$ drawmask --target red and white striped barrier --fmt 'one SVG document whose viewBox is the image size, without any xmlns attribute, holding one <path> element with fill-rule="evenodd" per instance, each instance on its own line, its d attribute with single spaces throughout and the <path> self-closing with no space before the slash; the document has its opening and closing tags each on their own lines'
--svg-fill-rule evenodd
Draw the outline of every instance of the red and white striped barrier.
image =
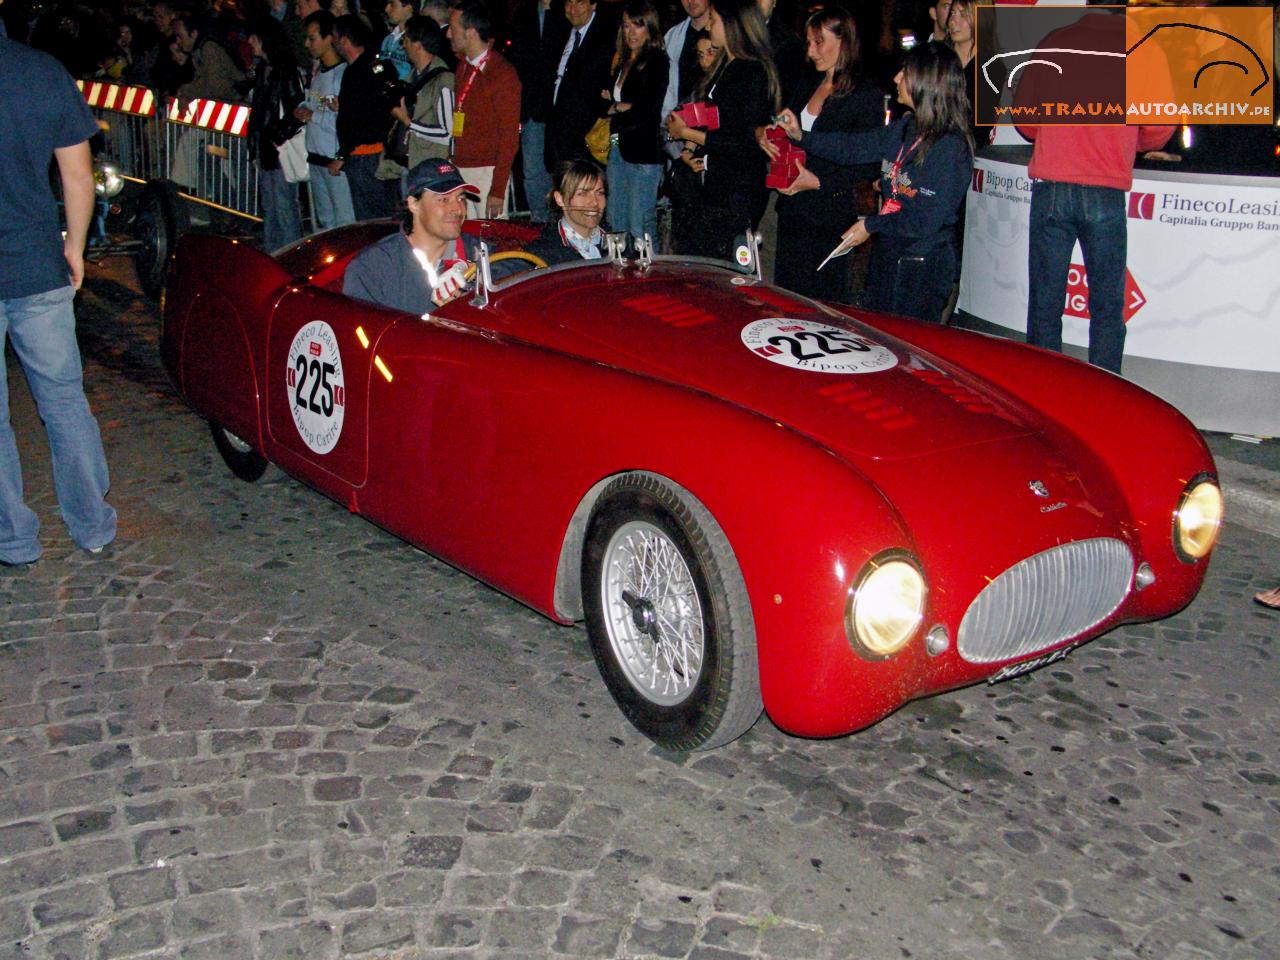
<svg viewBox="0 0 1280 960">
<path fill-rule="evenodd" d="M 81 90 L 89 106 L 138 116 L 149 117 L 155 114 L 155 100 L 152 91 L 148 88 L 100 81 L 77 81 L 77 85 Z"/>
<path fill-rule="evenodd" d="M 194 99 L 188 102 L 186 108 L 182 110 L 178 98 L 170 98 L 167 116 L 169 121 L 241 137 L 246 136 L 251 107 L 241 104 L 234 104 L 206 99 Z"/>
</svg>

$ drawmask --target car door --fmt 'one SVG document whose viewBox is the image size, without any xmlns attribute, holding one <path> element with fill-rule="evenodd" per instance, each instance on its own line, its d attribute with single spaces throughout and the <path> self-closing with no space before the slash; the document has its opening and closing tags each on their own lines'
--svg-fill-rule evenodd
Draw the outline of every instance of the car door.
<svg viewBox="0 0 1280 960">
<path fill-rule="evenodd" d="M 272 447 L 271 458 L 286 470 L 335 495 L 365 483 L 368 469 L 369 378 L 386 369 L 377 354 L 377 343 L 385 331 L 403 316 L 326 290 L 303 286 L 288 293 L 278 304 L 272 316 L 267 350 L 267 427 Z"/>
</svg>

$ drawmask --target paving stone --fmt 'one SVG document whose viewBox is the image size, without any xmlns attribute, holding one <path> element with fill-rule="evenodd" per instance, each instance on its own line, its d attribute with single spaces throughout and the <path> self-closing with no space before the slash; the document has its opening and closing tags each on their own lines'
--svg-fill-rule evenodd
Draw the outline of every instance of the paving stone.
<svg viewBox="0 0 1280 960">
<path fill-rule="evenodd" d="M 96 884 L 79 884 L 42 894 L 32 906 L 32 913 L 38 926 L 44 928 L 70 923 L 82 923 L 107 911 L 107 903 Z"/>
<path fill-rule="evenodd" d="M 258 956 L 264 960 L 325 960 L 337 956 L 337 936 L 328 921 L 319 920 L 306 923 L 274 928 L 261 931 L 258 938 L 259 946 Z"/>
<path fill-rule="evenodd" d="M 671 920 L 662 920 L 641 918 L 631 927 L 625 942 L 628 954 L 663 957 L 683 957 L 690 951 L 698 932 L 696 923 Z"/>
<path fill-rule="evenodd" d="M 356 955 L 376 950 L 393 951 L 414 941 L 413 923 L 409 916 L 382 912 L 368 912 L 352 916 L 344 922 L 342 933 L 342 948 L 344 955 Z"/>
<path fill-rule="evenodd" d="M 66 841 L 75 839 L 85 835 L 110 830 L 116 811 L 109 809 L 85 810 L 59 816 L 53 822 L 59 840 Z"/>
<path fill-rule="evenodd" d="M 619 919 L 581 917 L 570 915 L 562 918 L 556 932 L 553 948 L 554 952 L 591 956 L 616 956 L 618 943 L 624 926 Z"/>
<path fill-rule="evenodd" d="M 435 947 L 447 947 L 468 948 L 476 946 L 481 942 L 484 930 L 484 914 L 479 912 L 446 911 L 435 914 L 430 921 L 429 930 L 429 943 Z"/>
<path fill-rule="evenodd" d="M 0 827 L 0 856 L 8 857 L 50 846 L 53 840 L 47 827 L 39 822 L 27 821 Z"/>
<path fill-rule="evenodd" d="M 31 930 L 31 924 L 26 905 L 16 901 L 0 899 L 0 942 L 11 942 L 20 940 L 26 937 Z"/>
<path fill-rule="evenodd" d="M 199 896 L 182 897 L 173 905 L 172 920 L 174 932 L 183 942 L 207 937 L 227 929 L 239 929 L 241 912 L 237 899 L 230 892 L 218 892 Z"/>
<path fill-rule="evenodd" d="M 456 836 L 422 836 L 407 838 L 401 862 L 405 867 L 418 867 L 449 870 L 458 860 L 463 846 L 463 838 Z"/>
<path fill-rule="evenodd" d="M 118 910 L 126 910 L 154 903 L 176 899 L 177 894 L 172 870 L 168 867 L 157 867 L 125 872 L 113 875 L 108 878 L 108 888 L 112 901 Z"/>
<path fill-rule="evenodd" d="M 360 796 L 362 791 L 362 780 L 357 777 L 336 777 L 319 780 L 313 785 L 312 792 L 313 798 L 319 801 L 330 802 L 351 800 Z"/>
<path fill-rule="evenodd" d="M 130 956 L 165 946 L 165 914 L 156 910 L 143 910 L 118 918 L 108 926 L 99 946 L 98 957 L 103 960 Z"/>
</svg>

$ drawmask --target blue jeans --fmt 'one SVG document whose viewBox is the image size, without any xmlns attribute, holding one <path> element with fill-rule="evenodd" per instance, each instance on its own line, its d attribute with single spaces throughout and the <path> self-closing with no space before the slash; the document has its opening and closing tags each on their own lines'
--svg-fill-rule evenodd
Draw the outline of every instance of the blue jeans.
<svg viewBox="0 0 1280 960">
<path fill-rule="evenodd" d="M 607 214 L 611 231 L 626 232 L 631 237 L 637 239 L 646 234 L 656 243 L 657 237 L 657 197 L 663 174 L 663 164 L 634 164 L 623 160 L 618 146 L 614 143 L 611 147 L 606 169 L 608 193 L 607 202 Z"/>
<path fill-rule="evenodd" d="M 68 286 L 36 295 L 0 301 L 0 357 L 7 335 L 12 341 L 48 436 L 56 492 L 62 515 L 74 542 L 84 549 L 95 549 L 110 543 L 116 535 L 116 512 L 104 499 L 110 483 L 99 430 L 84 394 L 81 361 L 76 339 L 72 288 Z M 0 360 L 0 561 L 13 564 L 35 561 L 41 554 L 38 519 L 23 501 L 22 478 L 15 437 L 11 426 L 6 364 Z"/>
<path fill-rule="evenodd" d="M 545 123 L 529 120 L 522 125 L 520 137 L 521 141 L 522 173 L 526 198 L 532 218 L 536 222 L 546 222 L 550 217 L 547 198 L 552 186 L 551 177 L 545 166 Z"/>
<path fill-rule="evenodd" d="M 297 184 L 289 182 L 281 169 L 259 171 L 259 189 L 263 219 L 263 246 L 266 251 L 271 252 L 299 240 L 302 235 Z"/>
<path fill-rule="evenodd" d="M 1081 246 L 1088 283 L 1088 305 L 1090 316 L 1088 357 L 1089 363 L 1120 374 L 1125 339 L 1124 290 L 1127 253 L 1127 213 L 1123 189 L 1040 180 L 1033 183 L 1029 235 L 1029 294 L 1027 336 L 1030 344 L 1062 352 L 1062 323 L 1071 257 L 1076 240 Z"/>
<path fill-rule="evenodd" d="M 308 186 L 310 193 L 314 223 L 317 230 L 322 230 L 353 223 L 355 218 L 350 189 L 345 172 L 333 177 L 328 171 L 327 167 L 310 164 Z"/>
</svg>

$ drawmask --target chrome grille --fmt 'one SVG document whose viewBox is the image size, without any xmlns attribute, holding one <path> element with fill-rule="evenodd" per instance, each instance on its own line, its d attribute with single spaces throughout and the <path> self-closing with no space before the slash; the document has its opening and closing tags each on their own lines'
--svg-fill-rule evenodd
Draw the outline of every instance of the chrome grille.
<svg viewBox="0 0 1280 960">
<path fill-rule="evenodd" d="M 975 664 L 1002 661 L 1033 654 L 1074 636 L 1102 621 L 1117 608 L 1130 589 L 1133 573 L 1133 558 L 1127 545 L 1118 539 L 1098 538 L 1064 544 L 1025 559 L 1002 573 L 981 592 L 965 613 L 958 632 L 957 648 L 962 658 Z"/>
</svg>

